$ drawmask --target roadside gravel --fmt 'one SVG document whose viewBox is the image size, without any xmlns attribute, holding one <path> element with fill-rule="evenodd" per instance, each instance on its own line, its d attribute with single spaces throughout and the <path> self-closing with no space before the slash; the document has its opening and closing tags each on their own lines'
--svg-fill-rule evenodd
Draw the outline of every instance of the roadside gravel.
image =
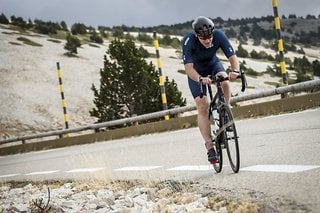
<svg viewBox="0 0 320 213">
<path fill-rule="evenodd" d="M 236 191 L 213 188 L 206 184 L 201 184 L 194 182 L 178 182 L 169 180 L 155 183 L 136 181 L 119 181 L 111 182 L 87 181 L 83 182 L 79 181 L 75 182 L 69 181 L 64 182 L 58 181 L 54 181 L 45 183 L 11 182 L 0 185 L 0 212 L 107 212 L 214 212 L 218 213 L 235 212 L 308 212 L 309 210 L 304 206 L 292 201 L 279 198 L 270 198 L 264 194 L 248 190 Z"/>
</svg>

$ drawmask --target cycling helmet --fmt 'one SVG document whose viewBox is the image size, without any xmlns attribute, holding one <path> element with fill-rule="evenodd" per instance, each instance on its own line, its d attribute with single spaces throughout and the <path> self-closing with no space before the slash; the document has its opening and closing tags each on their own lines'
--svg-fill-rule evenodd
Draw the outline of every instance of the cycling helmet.
<svg viewBox="0 0 320 213">
<path fill-rule="evenodd" d="M 200 16 L 196 18 L 192 24 L 192 27 L 195 32 L 198 36 L 198 37 L 206 39 L 212 37 L 213 32 L 214 28 L 214 24 L 212 20 L 208 18 L 203 16 Z"/>
</svg>

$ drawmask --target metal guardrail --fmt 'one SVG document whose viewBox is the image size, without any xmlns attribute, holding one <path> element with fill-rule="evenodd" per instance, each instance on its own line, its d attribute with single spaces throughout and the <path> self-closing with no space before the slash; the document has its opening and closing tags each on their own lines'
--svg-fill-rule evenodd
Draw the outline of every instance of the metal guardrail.
<svg viewBox="0 0 320 213">
<path fill-rule="evenodd" d="M 196 105 L 187 106 L 171 109 L 161 111 L 147 114 L 141 115 L 134 117 L 127 118 L 89 125 L 73 128 L 53 131 L 42 133 L 32 135 L 6 139 L 4 140 L 0 140 L 0 145 L 18 141 L 22 141 L 23 143 L 27 140 L 52 136 L 58 136 L 70 133 L 79 132 L 87 130 L 96 130 L 102 128 L 136 122 L 158 118 L 167 115 L 174 115 L 185 112 L 196 110 Z M 243 101 L 266 97 L 289 92 L 299 92 L 308 90 L 316 88 L 320 88 L 320 80 L 313 80 L 299 83 L 266 90 L 261 92 L 240 96 L 234 97 L 231 99 L 231 103 L 241 102 Z"/>
<path fill-rule="evenodd" d="M 233 103 L 240 102 L 253 99 L 276 95 L 278 94 L 282 94 L 290 92 L 299 92 L 317 88 L 320 88 L 320 79 L 318 80 L 314 80 L 302 82 L 290 85 L 283 86 L 272 89 L 270 89 L 256 93 L 240 96 L 233 97 L 230 102 Z"/>
</svg>

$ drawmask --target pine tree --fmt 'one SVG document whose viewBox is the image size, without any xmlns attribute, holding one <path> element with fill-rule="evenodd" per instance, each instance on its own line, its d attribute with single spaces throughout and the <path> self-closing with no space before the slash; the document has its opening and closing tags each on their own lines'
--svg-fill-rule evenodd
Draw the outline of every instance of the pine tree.
<svg viewBox="0 0 320 213">
<path fill-rule="evenodd" d="M 134 116 L 162 110 L 162 105 L 158 74 L 154 66 L 151 62 L 147 63 L 133 41 L 129 39 L 122 42 L 118 39 L 116 39 L 111 42 L 107 51 L 108 56 L 104 55 L 104 68 L 100 70 L 100 86 L 99 90 L 93 83 L 92 88 L 95 97 L 93 101 L 96 106 L 90 112 L 91 116 L 98 118 L 98 122 L 102 122 Z M 181 92 L 178 91 L 177 86 L 174 81 L 170 82 L 167 78 L 165 84 L 169 93 L 166 100 L 170 100 L 169 109 L 177 105 L 183 106 L 187 103 L 181 96 Z"/>
<path fill-rule="evenodd" d="M 68 53 L 72 55 L 73 54 L 77 54 L 77 48 L 81 46 L 81 43 L 79 39 L 75 36 L 73 36 L 69 33 L 68 32 L 66 39 L 67 41 L 64 47 L 64 49 L 68 50 Z"/>
<path fill-rule="evenodd" d="M 305 81 L 312 80 L 313 78 L 312 66 L 311 64 L 305 56 L 304 55 L 302 59 L 294 57 L 294 69 L 296 70 L 297 74 L 297 78 L 296 83 L 302 82 Z"/>
<path fill-rule="evenodd" d="M 182 97 L 182 92 L 177 89 L 177 85 L 175 81 L 173 80 L 170 82 L 168 77 L 166 75 L 166 79 L 164 83 L 165 84 L 167 100 L 168 108 L 173 108 L 177 106 L 185 106 L 186 104 L 186 99 Z"/>
<path fill-rule="evenodd" d="M 3 24 L 7 24 L 5 25 L 9 24 L 9 21 L 6 16 L 2 13 L 0 16 L 0 23 Z"/>
</svg>

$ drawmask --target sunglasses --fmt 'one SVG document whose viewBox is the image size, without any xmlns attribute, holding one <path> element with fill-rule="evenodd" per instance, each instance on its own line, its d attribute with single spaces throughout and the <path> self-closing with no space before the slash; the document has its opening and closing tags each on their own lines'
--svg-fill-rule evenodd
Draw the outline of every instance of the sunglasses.
<svg viewBox="0 0 320 213">
<path fill-rule="evenodd" d="M 198 38 L 201 40 L 203 40 L 212 39 L 213 35 L 211 34 L 212 35 L 203 36 L 199 36 L 198 34 Z"/>
</svg>

